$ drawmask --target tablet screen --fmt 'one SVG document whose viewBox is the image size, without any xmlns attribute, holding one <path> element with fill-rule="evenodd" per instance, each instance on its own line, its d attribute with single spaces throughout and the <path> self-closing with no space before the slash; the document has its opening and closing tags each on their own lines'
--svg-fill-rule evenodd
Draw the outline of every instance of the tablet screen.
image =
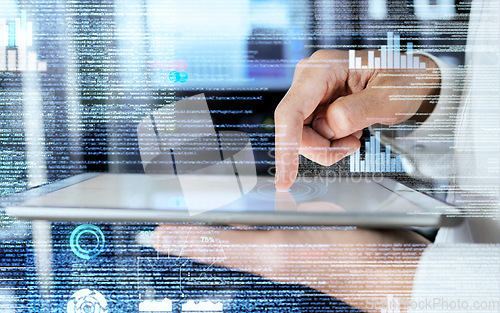
<svg viewBox="0 0 500 313">
<path fill-rule="evenodd" d="M 334 177 L 300 177 L 288 191 L 277 191 L 274 186 L 274 178 L 269 176 L 265 177 L 240 177 L 235 181 L 234 176 L 216 175 L 194 175 L 187 180 L 181 181 L 174 175 L 118 174 L 103 174 L 25 201 L 21 206 L 38 207 L 98 208 L 112 208 L 140 210 L 184 211 L 194 215 L 209 211 L 237 212 L 254 211 L 274 212 L 279 211 L 336 213 L 349 212 L 375 212 L 379 211 L 401 213 L 409 212 L 416 213 L 443 213 L 437 201 L 396 183 L 390 188 L 370 178 Z M 434 205 L 425 204 L 424 197 L 431 200 Z M 416 200 L 411 198 L 417 196 Z"/>
</svg>

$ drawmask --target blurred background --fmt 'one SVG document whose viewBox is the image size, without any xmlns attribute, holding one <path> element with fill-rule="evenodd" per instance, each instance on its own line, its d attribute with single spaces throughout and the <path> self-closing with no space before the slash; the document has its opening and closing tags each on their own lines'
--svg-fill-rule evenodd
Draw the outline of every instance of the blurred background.
<svg viewBox="0 0 500 313">
<path fill-rule="evenodd" d="M 0 140 L 1 149 L 0 168 L 2 177 L 0 195 L 70 176 L 85 171 L 138 172 L 142 171 L 137 143 L 136 124 L 146 115 L 183 97 L 205 92 L 216 128 L 227 130 L 235 129 L 247 132 L 251 136 L 259 172 L 268 173 L 273 161 L 273 111 L 290 85 L 296 63 L 319 49 L 377 49 L 386 44 L 388 33 L 398 34 L 403 48 L 411 41 L 415 50 L 423 50 L 443 57 L 452 64 L 462 64 L 469 8 L 467 1 L 439 0 L 395 1 L 378 0 L 360 1 L 325 0 L 307 1 L 256 0 L 224 1 L 103 0 L 45 1 L 4 0 L 0 6 L 0 28 L 3 32 L 0 59 L 0 102 L 2 108 Z M 333 173 L 349 175 L 348 160 L 332 167 Z"/>
<path fill-rule="evenodd" d="M 137 136 L 137 125 L 145 116 L 184 97 L 205 93 L 216 130 L 241 130 L 250 136 L 259 173 L 272 175 L 274 142 L 273 111 L 291 84 L 296 63 L 319 49 L 378 49 L 387 44 L 388 34 L 399 35 L 401 47 L 411 43 L 414 49 L 432 53 L 455 65 L 463 64 L 470 1 L 452 0 L 237 0 L 2 0 L 0 6 L 0 197 L 85 172 L 142 172 Z M 186 264 L 179 261 L 162 265 L 163 273 L 147 270 L 147 275 L 137 274 L 143 265 L 138 257 L 156 256 L 151 248 L 137 240 L 138 233 L 146 236 L 155 225 L 100 224 L 107 245 L 98 258 L 87 260 L 77 256 L 69 249 L 69 237 L 78 225 L 70 223 L 20 222 L 0 213 L 0 270 L 6 279 L 0 281 L 0 311 L 5 312 L 66 312 L 66 301 L 75 289 L 104 287 L 113 312 L 132 312 L 137 303 L 137 294 L 141 286 L 160 277 L 182 277 L 178 269 Z M 405 178 L 401 168 L 352 171 L 349 158 L 325 169 L 302 159 L 301 171 L 314 174 L 339 176 L 374 174 Z M 308 290 L 287 286 L 289 291 L 273 294 L 278 299 L 298 297 L 311 312 L 328 311 L 333 300 Z M 257 292 L 252 296 L 250 291 L 257 278 L 247 274 L 248 285 L 228 286 L 227 281 L 222 283 L 230 297 L 262 299 Z M 255 311 L 273 307 L 276 312 L 282 310 L 277 299 L 274 303 L 257 303 L 247 311 Z M 283 286 L 261 283 L 262 290 L 283 290 Z M 377 138 L 365 131 L 363 139 L 371 147 Z M 245 312 L 244 306 L 234 305 L 234 312 Z M 219 275 L 220 269 L 212 267 L 209 272 Z M 193 274 L 197 265 L 189 263 Z M 222 276 L 232 277 L 228 270 Z"/>
</svg>

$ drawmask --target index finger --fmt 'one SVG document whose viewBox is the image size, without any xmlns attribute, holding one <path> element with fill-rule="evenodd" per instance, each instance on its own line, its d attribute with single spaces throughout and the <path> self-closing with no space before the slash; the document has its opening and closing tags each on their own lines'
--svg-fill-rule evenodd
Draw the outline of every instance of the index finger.
<svg viewBox="0 0 500 313">
<path fill-rule="evenodd" d="M 321 102 L 328 90 L 328 86 L 326 74 L 326 70 L 321 70 L 310 68 L 305 68 L 300 74 L 278 106 L 275 111 L 275 147 L 276 151 L 275 155 L 276 169 L 276 188 L 279 190 L 285 190 L 290 188 L 296 178 L 298 171 L 298 164 L 299 148 L 302 141 L 302 134 L 305 120 L 310 116 Z"/>
</svg>

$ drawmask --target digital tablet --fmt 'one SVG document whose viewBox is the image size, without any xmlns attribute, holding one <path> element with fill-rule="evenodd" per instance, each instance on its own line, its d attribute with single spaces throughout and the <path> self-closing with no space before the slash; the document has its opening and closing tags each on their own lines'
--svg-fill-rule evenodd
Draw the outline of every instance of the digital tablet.
<svg viewBox="0 0 500 313">
<path fill-rule="evenodd" d="M 459 213 L 460 209 L 409 188 L 393 180 L 386 178 L 348 177 L 300 177 L 288 191 L 276 191 L 273 177 L 239 177 L 220 175 L 192 175 L 181 180 L 175 175 L 119 174 L 86 173 L 6 197 L 2 201 L 8 215 L 22 219 L 58 221 L 125 222 L 185 223 L 219 225 L 229 225 L 238 224 L 268 226 L 344 226 L 348 225 L 367 227 L 454 226 L 460 223 Z"/>
</svg>

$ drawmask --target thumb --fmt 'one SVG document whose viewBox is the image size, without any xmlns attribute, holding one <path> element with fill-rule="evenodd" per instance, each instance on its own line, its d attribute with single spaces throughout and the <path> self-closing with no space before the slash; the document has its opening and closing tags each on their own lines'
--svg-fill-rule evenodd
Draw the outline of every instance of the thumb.
<svg viewBox="0 0 500 313">
<path fill-rule="evenodd" d="M 378 122 L 384 118 L 383 113 L 379 104 L 382 100 L 375 92 L 369 89 L 365 89 L 361 91 L 350 95 L 337 98 L 326 110 L 324 122 L 328 128 L 333 132 L 333 139 L 338 139 L 343 138 Z"/>
</svg>

